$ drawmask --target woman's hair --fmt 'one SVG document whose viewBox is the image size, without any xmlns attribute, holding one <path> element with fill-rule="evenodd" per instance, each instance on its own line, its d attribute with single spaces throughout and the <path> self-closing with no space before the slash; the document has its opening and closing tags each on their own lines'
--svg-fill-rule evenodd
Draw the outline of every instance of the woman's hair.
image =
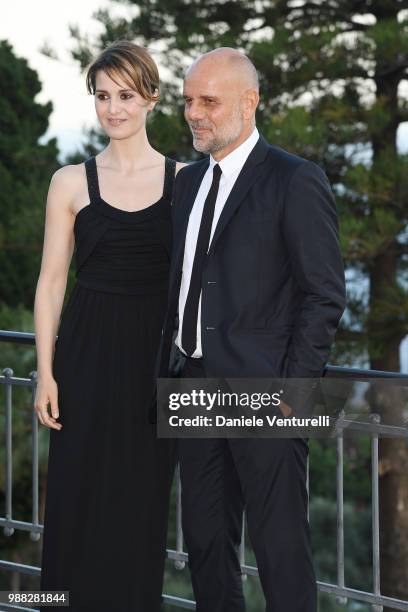
<svg viewBox="0 0 408 612">
<path fill-rule="evenodd" d="M 126 40 L 120 40 L 113 43 L 99 54 L 88 67 L 86 75 L 86 83 L 87 89 L 90 94 L 95 94 L 97 71 L 102 70 L 114 81 L 119 77 L 133 90 L 137 91 L 144 99 L 150 102 L 158 100 L 160 82 L 157 65 L 147 50 L 143 47 Z"/>
</svg>

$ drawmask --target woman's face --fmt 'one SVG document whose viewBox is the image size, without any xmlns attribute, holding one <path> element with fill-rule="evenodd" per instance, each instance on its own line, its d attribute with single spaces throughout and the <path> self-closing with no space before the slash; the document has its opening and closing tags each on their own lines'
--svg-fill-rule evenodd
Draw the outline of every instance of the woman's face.
<svg viewBox="0 0 408 612">
<path fill-rule="evenodd" d="M 131 137 L 145 127 L 146 118 L 149 111 L 153 109 L 155 102 L 150 102 L 146 100 L 136 91 L 130 88 L 123 80 L 119 73 L 116 79 L 117 83 L 110 78 L 104 71 L 100 70 L 96 73 L 95 88 L 95 107 L 98 119 L 102 127 L 110 138 L 119 140 Z"/>
</svg>

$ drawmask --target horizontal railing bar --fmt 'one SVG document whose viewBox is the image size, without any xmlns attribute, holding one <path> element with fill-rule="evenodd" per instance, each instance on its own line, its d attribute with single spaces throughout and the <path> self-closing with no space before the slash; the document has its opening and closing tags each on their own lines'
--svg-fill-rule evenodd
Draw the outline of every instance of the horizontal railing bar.
<svg viewBox="0 0 408 612">
<path fill-rule="evenodd" d="M 189 600 L 177 597 L 178 596 L 172 596 L 164 594 L 163 595 L 163 602 L 169 605 L 178 607 L 178 608 L 194 610 L 196 609 L 196 605 L 194 601 Z"/>
<path fill-rule="evenodd" d="M 167 555 L 168 559 L 173 560 L 182 561 L 186 563 L 188 563 L 188 554 L 185 552 L 179 552 L 175 550 L 171 549 L 167 549 Z"/>
<path fill-rule="evenodd" d="M 32 566 L 24 564 L 12 562 L 4 560 L 0 560 L 0 569 L 13 572 L 18 572 L 23 574 L 36 576 L 40 576 L 41 572 L 41 567 Z"/>
<path fill-rule="evenodd" d="M 35 524 L 22 521 L 18 521 L 13 519 L 7 519 L 0 516 L 0 527 L 10 527 L 18 529 L 25 531 L 29 531 L 35 533 L 43 533 L 43 525 L 37 524 L 39 525 L 33 525 Z"/>
<path fill-rule="evenodd" d="M 26 386 L 30 387 L 33 385 L 33 381 L 31 379 L 11 376 L 7 377 L 2 375 L 0 375 L 0 384 L 10 384 L 17 386 Z"/>
<path fill-rule="evenodd" d="M 4 342 L 20 344 L 24 344 L 35 345 L 35 334 L 30 332 L 21 332 L 4 330 L 0 330 L 0 342 Z"/>
<path fill-rule="evenodd" d="M 379 423 L 372 423 L 361 421 L 346 419 L 339 419 L 335 424 L 342 429 L 352 429 L 357 431 L 361 431 L 365 433 L 381 434 L 382 433 L 390 436 L 403 437 L 408 437 L 408 425 L 406 426 L 387 425 Z"/>
<path fill-rule="evenodd" d="M 331 378 L 336 378 L 344 376 L 358 380 L 365 380 L 368 378 L 395 378 L 404 379 L 408 382 L 408 375 L 403 373 L 397 372 L 386 371 L 346 367 L 348 366 L 339 366 L 327 365 L 325 369 L 325 375 Z M 21 332 L 5 330 L 0 330 L 0 342 L 5 342 L 21 344 L 35 344 L 35 334 L 30 332 Z"/>
<path fill-rule="evenodd" d="M 367 379 L 374 378 L 386 379 L 393 378 L 405 380 L 408 385 L 408 374 L 399 372 L 367 369 L 355 368 L 343 366 L 326 365 L 324 377 L 325 376 L 332 378 L 340 378 L 344 377 L 358 381 L 366 381 Z"/>
<path fill-rule="evenodd" d="M 34 609 L 25 607 L 21 607 L 13 604 L 3 603 L 0 604 L 0 609 L 1 611 L 14 610 L 28 612 L 38 612 L 38 609 Z"/>
<path fill-rule="evenodd" d="M 408 602 L 383 595 L 375 595 L 371 593 L 346 587 L 340 587 L 327 583 L 317 581 L 319 591 L 337 595 L 344 596 L 357 601 L 361 601 L 366 603 L 377 604 L 389 607 L 396 610 L 408 611 Z"/>
</svg>

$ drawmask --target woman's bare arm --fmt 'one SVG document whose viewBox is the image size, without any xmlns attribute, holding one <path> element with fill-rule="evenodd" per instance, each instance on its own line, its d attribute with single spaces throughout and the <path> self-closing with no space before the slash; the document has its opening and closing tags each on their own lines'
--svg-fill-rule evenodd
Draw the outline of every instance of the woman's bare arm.
<svg viewBox="0 0 408 612">
<path fill-rule="evenodd" d="M 67 166 L 57 171 L 52 178 L 47 198 L 45 228 L 42 261 L 36 292 L 34 310 L 37 356 L 37 364 L 38 378 L 35 406 L 40 422 L 49 427 L 60 429 L 62 425 L 55 422 L 59 415 L 58 407 L 57 386 L 52 374 L 52 364 L 55 347 L 55 339 L 57 332 L 66 288 L 68 272 L 74 246 L 72 200 L 76 189 L 81 178 L 80 174 L 81 170 L 78 166 Z M 51 416 L 48 414 L 47 403 L 51 404 Z"/>
</svg>

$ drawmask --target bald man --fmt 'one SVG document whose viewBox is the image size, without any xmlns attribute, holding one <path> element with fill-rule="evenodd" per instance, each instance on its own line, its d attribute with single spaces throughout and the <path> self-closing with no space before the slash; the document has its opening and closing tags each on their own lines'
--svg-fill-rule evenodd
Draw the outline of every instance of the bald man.
<svg viewBox="0 0 408 612">
<path fill-rule="evenodd" d="M 339 248 L 336 207 L 325 173 L 315 164 L 267 143 L 257 130 L 254 117 L 259 100 L 258 75 L 249 59 L 234 49 L 221 48 L 201 56 L 187 72 L 184 85 L 185 117 L 192 132 L 194 149 L 209 156 L 182 169 L 177 176 L 173 206 L 174 234 L 168 313 L 164 329 L 160 376 L 174 375 L 169 371 L 170 353 L 175 350 L 181 358 L 184 377 L 290 378 L 321 377 L 345 303 L 344 272 Z M 234 439 L 179 439 L 179 451 L 182 485 L 183 527 L 198 612 L 243 612 L 245 608 L 238 555 L 244 507 L 268 612 L 317 612 L 316 580 L 312 560 L 307 509 L 306 475 L 308 439 Z"/>
</svg>

